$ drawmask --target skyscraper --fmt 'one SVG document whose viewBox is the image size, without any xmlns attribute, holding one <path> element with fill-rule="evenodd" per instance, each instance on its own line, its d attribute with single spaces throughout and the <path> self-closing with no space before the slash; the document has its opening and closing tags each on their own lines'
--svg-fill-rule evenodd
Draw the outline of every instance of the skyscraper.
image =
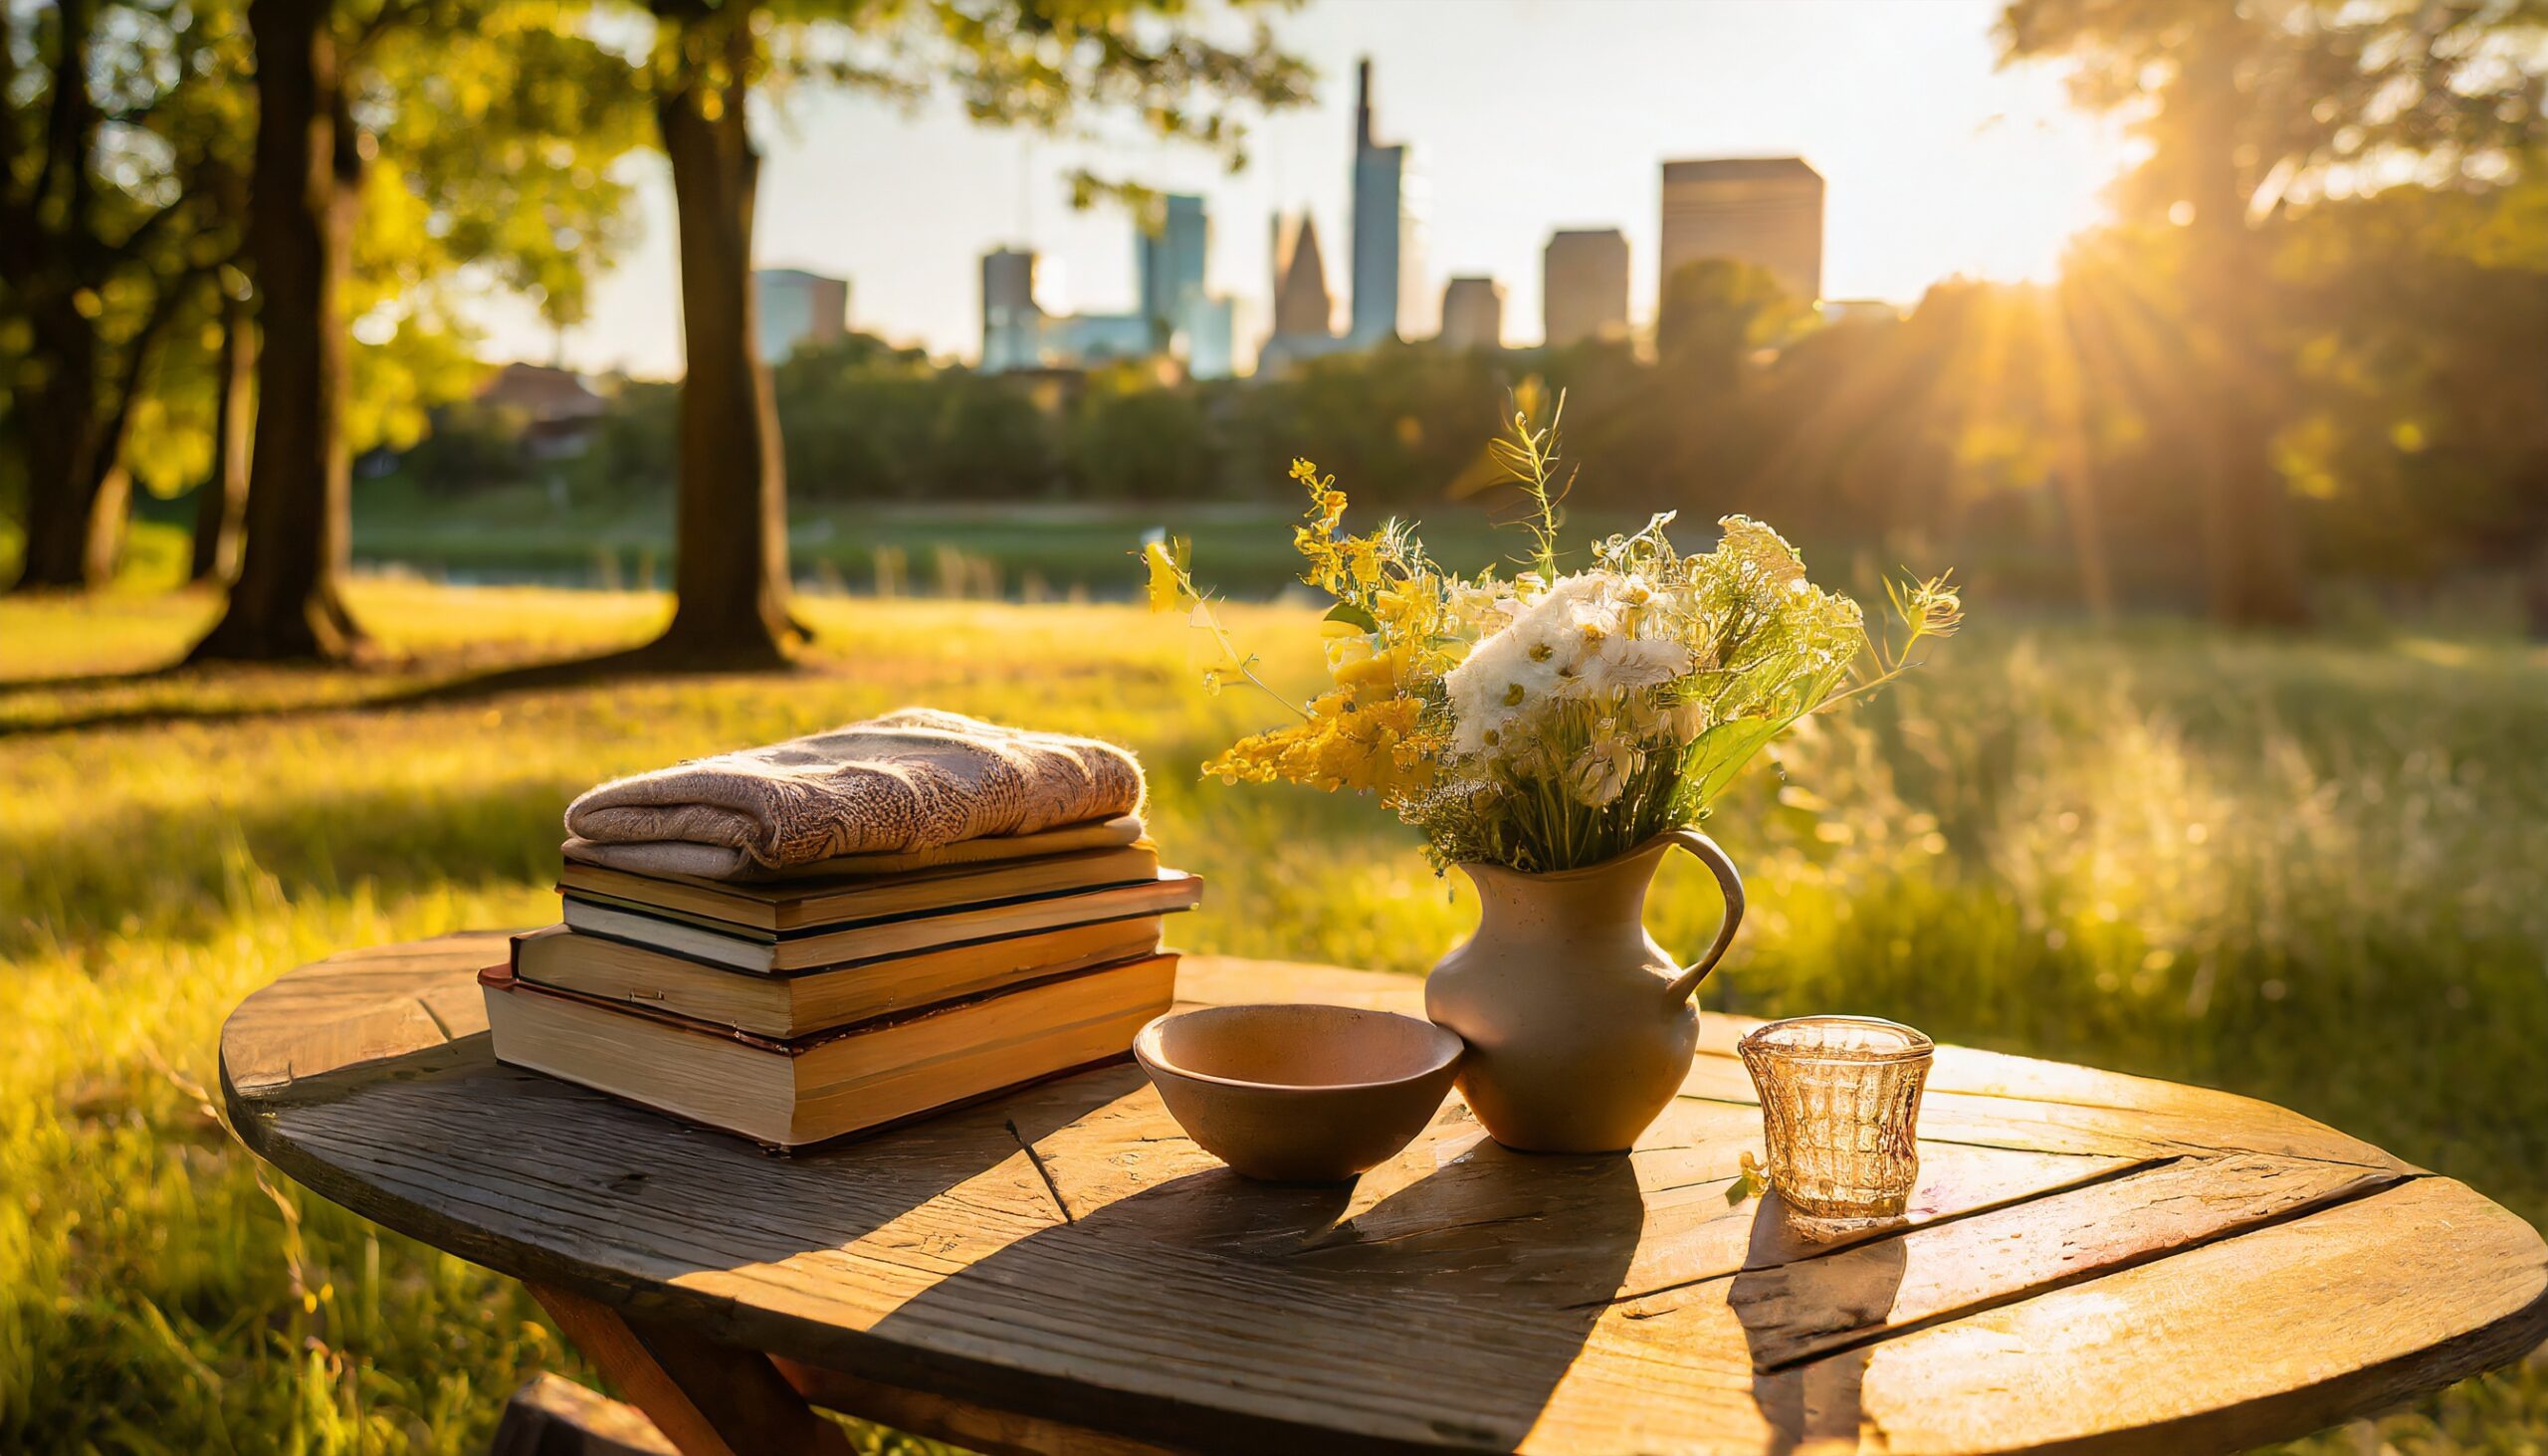
<svg viewBox="0 0 2548 1456">
<path fill-rule="evenodd" d="M 1273 256 L 1274 286 L 1274 333 L 1278 335 L 1327 336 L 1333 333 L 1333 302 L 1324 277 L 1323 261 L 1312 218 L 1306 212 L 1291 220 L 1276 219 Z"/>
<path fill-rule="evenodd" d="M 1351 319 L 1346 338 L 1358 348 L 1416 331 L 1419 320 L 1408 315 L 1407 305 L 1422 292 L 1421 224 L 1422 188 L 1411 167 L 1406 144 L 1378 145 L 1375 139 L 1372 63 L 1367 57 L 1359 65 L 1357 122 L 1352 195 Z"/>
<path fill-rule="evenodd" d="M 1037 256 L 1033 251 L 1002 248 L 985 255 L 982 261 L 983 337 L 980 367 L 984 373 L 1035 367 L 1041 363 L 1043 315 L 1035 298 Z"/>
<path fill-rule="evenodd" d="M 1624 337 L 1628 328 L 1629 255 L 1627 240 L 1617 228 L 1594 230 L 1563 230 L 1553 233 L 1544 253 L 1544 339 L 1549 346 L 1564 346 L 1598 337 Z"/>
<path fill-rule="evenodd" d="M 1443 295 L 1439 343 L 1446 348 L 1462 351 L 1501 347 L 1504 291 L 1491 277 L 1460 277 L 1450 280 Z"/>
<path fill-rule="evenodd" d="M 1296 360 L 1334 351 L 1339 342 L 1333 330 L 1333 300 L 1324 277 L 1323 261 L 1312 218 L 1305 212 L 1294 218 L 1274 217 L 1271 255 L 1274 313 L 1272 331 L 1259 355 L 1259 374 L 1275 371 Z"/>
<path fill-rule="evenodd" d="M 754 270 L 752 281 L 759 323 L 759 347 L 763 361 L 773 365 L 783 361 L 799 347 L 834 342 L 847 332 L 849 282 L 794 269 Z"/>
<path fill-rule="evenodd" d="M 1798 156 L 1671 161 L 1663 163 L 1659 280 L 1665 285 L 1683 265 L 1704 259 L 1732 259 L 1766 268 L 1797 299 L 1809 305 L 1820 298 L 1825 181 Z"/>
<path fill-rule="evenodd" d="M 1204 296 L 1208 229 L 1204 200 L 1199 196 L 1172 194 L 1164 198 L 1159 230 L 1136 232 L 1137 270 L 1141 313 L 1151 324 L 1155 349 L 1166 352 L 1176 334 L 1191 329 L 1191 314 L 1201 307 Z"/>
</svg>

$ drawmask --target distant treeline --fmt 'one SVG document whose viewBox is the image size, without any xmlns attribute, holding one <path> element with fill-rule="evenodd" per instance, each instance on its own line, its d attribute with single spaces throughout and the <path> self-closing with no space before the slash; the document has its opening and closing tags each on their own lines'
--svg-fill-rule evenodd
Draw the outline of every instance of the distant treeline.
<svg viewBox="0 0 2548 1456">
<path fill-rule="evenodd" d="M 2081 250 L 2058 287 L 1941 284 L 1905 315 L 1820 324 L 1752 269 L 1700 264 L 1673 280 L 1651 347 L 1610 341 L 1550 350 L 1456 352 L 1418 343 L 1318 359 L 1281 379 L 1168 383 L 1153 366 L 1122 365 L 1087 373 L 981 374 L 857 335 L 778 365 L 775 392 L 791 492 L 808 503 L 1054 499 L 1163 502 L 1285 497 L 1294 456 L 1336 473 L 1361 510 L 1432 515 L 1461 500 L 1493 508 L 1498 487 L 1480 457 L 1515 384 L 1532 377 L 1567 395 L 1564 442 L 1578 474 L 1572 502 L 1609 514 L 1674 509 L 1696 527 L 1741 511 L 1813 541 L 1850 541 L 1935 563 L 2025 557 L 2091 605 L 2202 593 L 2206 536 L 2222 529 L 2212 402 L 2182 383 L 2190 341 L 2133 269 L 2147 250 L 2118 235 Z M 2294 508 L 2283 522 L 2306 575 L 2422 583 L 2473 570 L 2538 574 L 2548 526 L 2548 273 L 2421 252 L 2406 270 L 2390 250 L 2419 242 L 2405 194 L 2300 239 L 2320 246 L 2271 300 L 2272 333 L 2250 366 L 2272 403 L 2271 454 Z M 677 386 L 631 382 L 618 391 L 584 458 L 537 467 L 586 502 L 660 498 L 672 489 Z M 419 481 L 455 492 L 525 474 L 506 422 L 461 405 L 409 459 Z"/>
</svg>

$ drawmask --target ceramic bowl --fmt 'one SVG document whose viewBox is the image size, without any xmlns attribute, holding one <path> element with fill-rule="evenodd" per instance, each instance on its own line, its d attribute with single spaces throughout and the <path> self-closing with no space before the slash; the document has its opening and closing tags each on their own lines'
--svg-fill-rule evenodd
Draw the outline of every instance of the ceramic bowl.
<svg viewBox="0 0 2548 1456">
<path fill-rule="evenodd" d="M 1464 1047 L 1458 1035 L 1422 1019 L 1386 1012 L 1317 1004 L 1256 1004 L 1209 1007 L 1162 1016 L 1145 1026 L 1134 1042 L 1134 1052 L 1176 1122 L 1194 1142 L 1243 1175 L 1271 1181 L 1328 1182 L 1348 1180 L 1396 1154 L 1432 1120 L 1452 1082 Z"/>
</svg>

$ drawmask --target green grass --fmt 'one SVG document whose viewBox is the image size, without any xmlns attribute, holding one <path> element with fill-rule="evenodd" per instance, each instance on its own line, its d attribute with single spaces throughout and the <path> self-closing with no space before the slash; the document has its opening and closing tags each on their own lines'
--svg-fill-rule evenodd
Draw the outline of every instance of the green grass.
<svg viewBox="0 0 2548 1456">
<path fill-rule="evenodd" d="M 1421 970 L 1468 923 L 1465 896 L 1427 873 L 1408 834 L 1358 800 L 1195 782 L 1199 759 L 1258 718 L 1247 698 L 1194 690 L 1185 631 L 1126 607 L 808 599 L 821 650 L 804 673 L 431 697 L 474 672 L 641 639 L 664 614 L 659 596 L 363 584 L 356 608 L 406 659 L 360 673 L 272 670 L 0 688 L 0 1450 L 471 1452 L 482 1445 L 503 1397 L 533 1368 L 578 1366 L 512 1283 L 369 1226 L 257 1167 L 208 1108 L 217 1026 L 230 1005 L 287 967 L 345 945 L 548 919 L 558 807 L 594 778 L 917 702 L 1087 728 L 1137 745 L 1153 770 L 1155 831 L 1171 858 L 1211 876 L 1215 893 L 1178 936 L 1193 948 Z M 1910 688 L 1799 737 L 1749 777 L 1712 825 L 1753 883 L 1754 917 L 1705 1004 L 1759 1013 L 1844 1008 L 1909 1019 L 1948 1039 L 2227 1087 L 2292 1105 L 2473 1185 L 2537 1222 L 2548 1215 L 2548 908 L 2539 853 L 2548 821 L 2548 656 L 2510 643 L 2272 644 L 2155 625 L 2109 636 L 2000 624 L 1954 642 Z M 0 601 L 0 681 L 123 673 L 171 658 L 212 612 L 208 597 L 123 593 L 85 604 Z M 2354 1433 L 2402 1451 L 2539 1451 L 2548 1440 L 2548 1373 L 2534 1361 Z M 1660 890 L 1653 928 L 1671 944 L 1695 945 L 1715 912 L 1699 871 L 1676 863 Z M 1307 612 L 1271 606 L 1232 613 L 1290 683 L 1305 680 Z"/>
</svg>

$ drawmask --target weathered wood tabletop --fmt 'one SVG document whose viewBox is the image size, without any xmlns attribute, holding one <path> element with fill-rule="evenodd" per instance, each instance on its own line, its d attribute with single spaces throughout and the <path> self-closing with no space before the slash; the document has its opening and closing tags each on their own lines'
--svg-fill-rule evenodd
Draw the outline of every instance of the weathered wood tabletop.
<svg viewBox="0 0 2548 1456">
<path fill-rule="evenodd" d="M 2291 1112 L 2229 1094 L 1942 1046 L 1922 1115 L 1922 1180 L 1906 1227 L 1830 1250 L 1791 1242 L 1771 1200 L 1728 1200 L 1743 1150 L 1759 1148 L 1758 1111 L 1731 1042 L 1749 1022 L 1709 1014 L 1684 1094 L 1627 1158 L 1521 1156 L 1488 1142 L 1455 1099 L 1408 1151 L 1348 1189 L 1250 1185 L 1184 1141 L 1135 1067 L 1098 1069 L 834 1149 L 783 1158 L 493 1061 L 474 970 L 503 958 L 502 935 L 471 935 L 349 953 L 291 973 L 245 1002 L 223 1030 L 223 1087 L 242 1139 L 306 1185 L 376 1221 L 522 1279 L 685 1452 L 843 1449 L 799 1397 L 990 1451 L 1766 1451 L 2227 1450 L 2307 1431 L 2512 1358 L 2548 1337 L 2548 1250 L 2525 1223 L 2466 1188 Z M 1180 988 L 1190 1001 L 1306 999 L 1416 1010 L 1417 981 L 1321 967 L 1189 957 Z"/>
</svg>

